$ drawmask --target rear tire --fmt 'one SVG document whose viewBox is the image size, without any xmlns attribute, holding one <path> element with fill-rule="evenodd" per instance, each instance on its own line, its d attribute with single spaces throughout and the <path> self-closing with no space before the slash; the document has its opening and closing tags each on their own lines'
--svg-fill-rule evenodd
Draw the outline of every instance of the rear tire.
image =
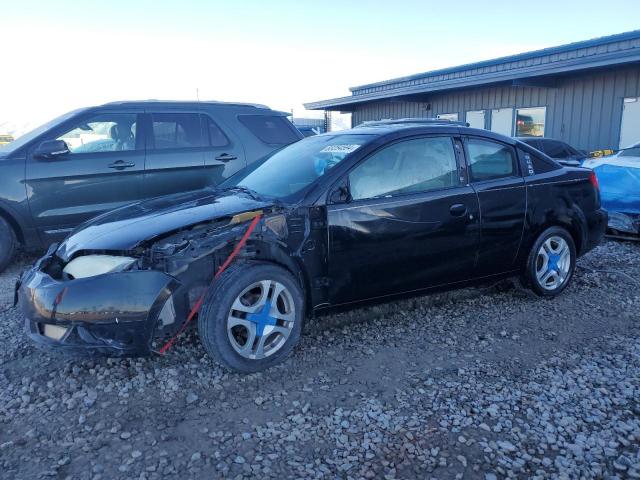
<svg viewBox="0 0 640 480">
<path fill-rule="evenodd" d="M 13 261 L 17 247 L 17 241 L 12 227 L 4 218 L 0 217 L 0 273 Z"/>
<path fill-rule="evenodd" d="M 576 248 L 572 237 L 568 231 L 561 227 L 550 227 L 543 232 L 534 243 L 530 251 L 523 276 L 524 284 L 537 295 L 543 297 L 554 297 L 560 294 L 568 285 L 573 275 L 576 261 Z"/>
<path fill-rule="evenodd" d="M 300 338 L 303 320 L 304 304 L 303 293 L 295 278 L 286 270 L 273 264 L 251 262 L 235 264 L 228 268 L 214 283 L 207 293 L 198 319 L 198 332 L 206 352 L 227 368 L 243 373 L 252 373 L 267 369 L 285 360 L 290 354 Z"/>
</svg>

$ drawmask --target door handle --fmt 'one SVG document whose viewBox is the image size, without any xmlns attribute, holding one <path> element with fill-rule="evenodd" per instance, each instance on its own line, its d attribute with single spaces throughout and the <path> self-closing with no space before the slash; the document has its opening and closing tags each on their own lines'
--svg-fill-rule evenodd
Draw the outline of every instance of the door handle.
<svg viewBox="0 0 640 480">
<path fill-rule="evenodd" d="M 126 168 L 130 168 L 135 166 L 135 162 L 126 162 L 122 160 L 119 160 L 115 162 L 108 165 L 108 167 L 114 169 L 118 170 L 122 170 Z"/>
<path fill-rule="evenodd" d="M 219 154 L 216 158 L 215 156 L 215 160 L 226 162 L 237 159 L 237 156 L 230 154 L 224 153 L 220 155 Z"/>
<path fill-rule="evenodd" d="M 459 204 L 454 204 L 450 206 L 450 214 L 453 216 L 460 217 L 465 215 L 467 211 L 467 207 L 463 204 L 457 203 Z"/>
</svg>

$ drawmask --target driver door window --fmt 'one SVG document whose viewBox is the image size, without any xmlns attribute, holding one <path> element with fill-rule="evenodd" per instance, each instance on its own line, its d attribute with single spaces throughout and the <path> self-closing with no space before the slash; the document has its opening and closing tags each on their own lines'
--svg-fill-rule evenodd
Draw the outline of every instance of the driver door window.
<svg viewBox="0 0 640 480">
<path fill-rule="evenodd" d="M 459 178 L 454 147 L 450 137 L 430 137 L 401 141 L 378 151 L 355 168 L 349 175 L 350 190 L 353 200 L 387 197 L 453 187 L 459 185 Z"/>
<path fill-rule="evenodd" d="M 108 152 L 119 152 L 136 150 L 136 136 L 137 114 L 102 114 L 90 119 L 61 135 L 56 139 L 65 141 L 71 154 Z"/>
</svg>

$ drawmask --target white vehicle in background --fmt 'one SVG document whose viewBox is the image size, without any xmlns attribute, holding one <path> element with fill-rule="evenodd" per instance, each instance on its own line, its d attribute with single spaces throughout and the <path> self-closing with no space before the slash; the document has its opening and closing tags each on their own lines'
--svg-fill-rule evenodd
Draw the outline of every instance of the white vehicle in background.
<svg viewBox="0 0 640 480">
<path fill-rule="evenodd" d="M 583 166 L 594 170 L 600 186 L 601 199 L 602 207 L 608 211 L 609 215 L 608 228 L 613 235 L 621 236 L 640 240 L 640 141 L 610 156 L 590 159 L 584 161 Z"/>
</svg>

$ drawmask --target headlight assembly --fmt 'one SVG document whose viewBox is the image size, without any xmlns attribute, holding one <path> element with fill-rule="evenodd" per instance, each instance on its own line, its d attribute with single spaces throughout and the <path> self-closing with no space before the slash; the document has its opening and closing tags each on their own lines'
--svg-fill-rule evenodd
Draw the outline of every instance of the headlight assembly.
<svg viewBox="0 0 640 480">
<path fill-rule="evenodd" d="M 64 267 L 63 272 L 74 279 L 91 277 L 107 273 L 115 272 L 124 270 L 137 260 L 134 258 L 121 256 L 99 255 L 86 255 L 75 258 Z"/>
</svg>

